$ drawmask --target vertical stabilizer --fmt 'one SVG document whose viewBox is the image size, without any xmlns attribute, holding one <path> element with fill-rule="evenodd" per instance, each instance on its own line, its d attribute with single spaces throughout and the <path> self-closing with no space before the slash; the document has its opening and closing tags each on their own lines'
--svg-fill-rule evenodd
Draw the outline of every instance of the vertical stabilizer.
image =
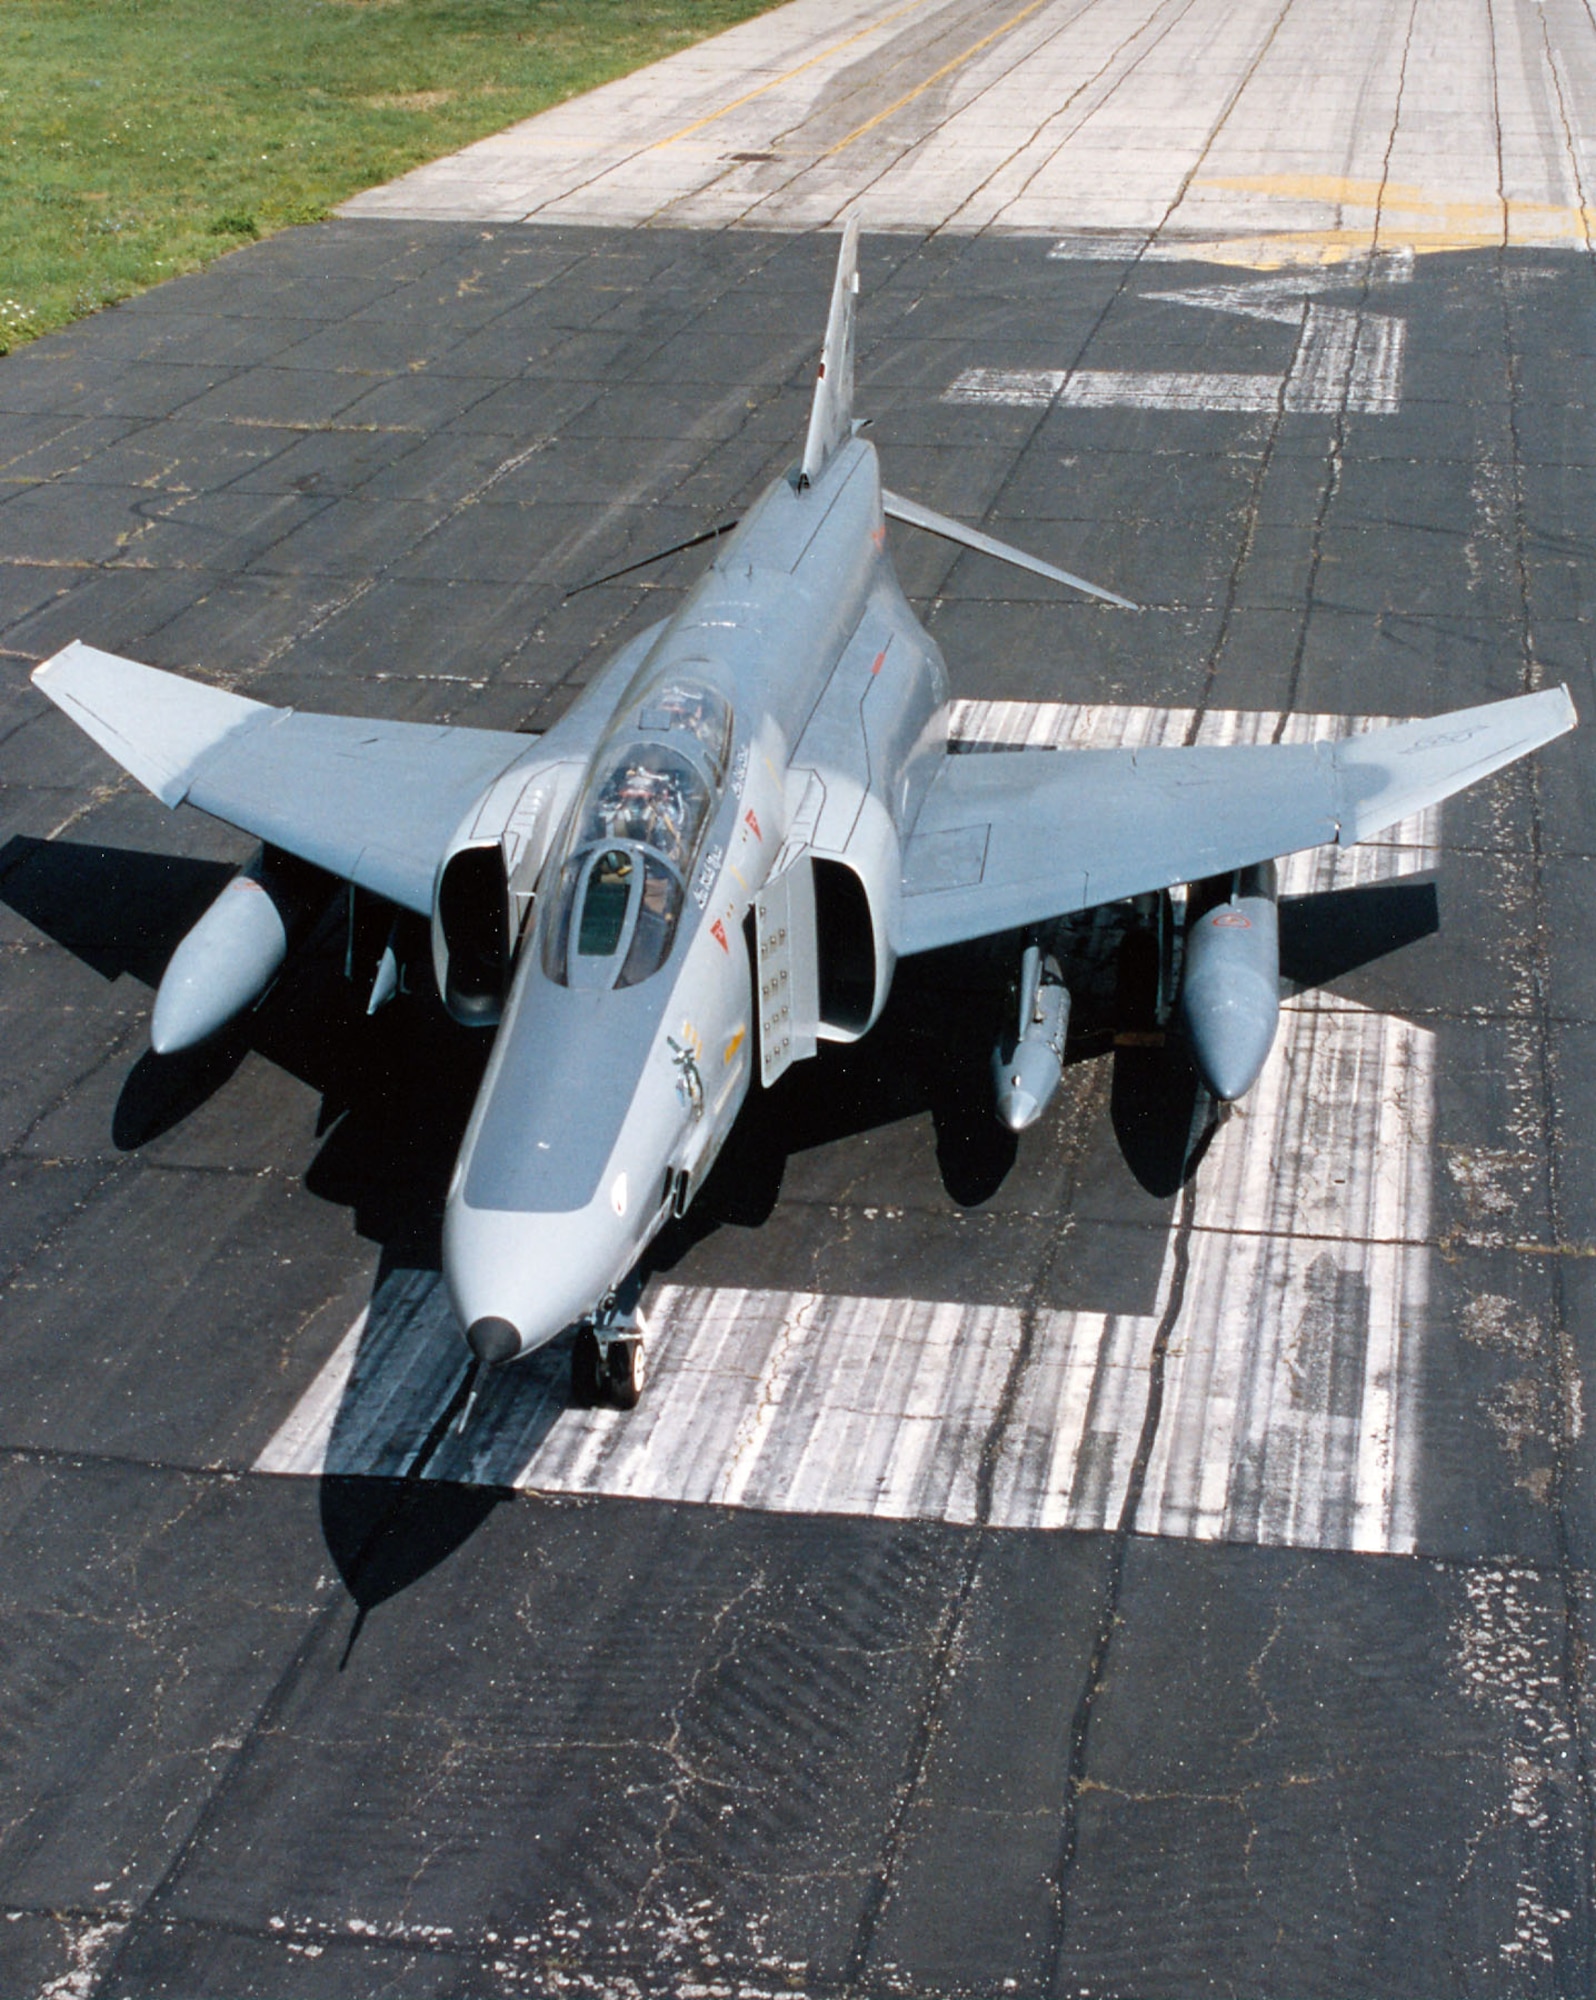
<svg viewBox="0 0 1596 2000">
<path fill-rule="evenodd" d="M 806 484 L 817 478 L 835 449 L 851 435 L 854 379 L 854 318 L 858 281 L 857 264 L 858 220 L 850 218 L 844 227 L 828 321 L 801 468 L 802 479 Z"/>
</svg>

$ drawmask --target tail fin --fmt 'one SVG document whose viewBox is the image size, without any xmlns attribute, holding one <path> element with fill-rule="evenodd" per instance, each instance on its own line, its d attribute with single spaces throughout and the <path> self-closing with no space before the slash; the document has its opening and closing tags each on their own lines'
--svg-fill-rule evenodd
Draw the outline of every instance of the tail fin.
<svg viewBox="0 0 1596 2000">
<path fill-rule="evenodd" d="M 855 300 L 858 288 L 857 258 L 858 220 L 850 217 L 844 228 L 823 348 L 801 468 L 801 479 L 805 485 L 816 479 L 835 450 L 851 435 L 853 410 Z"/>
</svg>

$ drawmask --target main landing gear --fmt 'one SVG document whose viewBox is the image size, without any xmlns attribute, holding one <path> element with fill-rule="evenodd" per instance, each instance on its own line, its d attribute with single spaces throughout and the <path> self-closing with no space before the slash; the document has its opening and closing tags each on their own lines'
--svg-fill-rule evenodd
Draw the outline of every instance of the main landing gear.
<svg viewBox="0 0 1596 2000">
<path fill-rule="evenodd" d="M 637 1407 L 645 1383 L 645 1341 L 649 1329 L 640 1305 L 642 1284 L 630 1279 L 604 1302 L 596 1316 L 580 1325 L 572 1349 L 572 1399 L 578 1406 L 591 1407 L 606 1403 L 625 1411 Z"/>
</svg>

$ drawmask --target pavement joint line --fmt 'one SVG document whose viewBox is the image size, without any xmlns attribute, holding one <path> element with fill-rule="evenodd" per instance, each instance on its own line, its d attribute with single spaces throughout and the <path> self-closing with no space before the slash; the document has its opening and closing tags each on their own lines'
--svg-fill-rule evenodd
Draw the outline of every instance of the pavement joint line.
<svg viewBox="0 0 1596 2000">
<path fill-rule="evenodd" d="M 253 678 L 276 663 L 285 653 L 326 628 L 362 600 L 431 537 L 441 532 L 473 505 L 481 503 L 496 485 L 549 448 L 560 434 L 558 427 L 547 427 L 520 445 L 431 521 L 409 543 L 319 611 L 307 624 L 293 628 L 264 652 L 249 677 Z M 561 558 L 567 565 L 629 502 L 618 495 L 594 510 L 592 524 L 569 546 L 562 547 Z M 484 377 L 482 394 L 465 407 L 472 410 L 506 385 Z M 656 342 L 639 359 L 639 366 L 675 337 L 674 330 L 662 329 Z M 566 425 L 601 398 L 602 386 L 595 383 L 592 397 L 562 421 Z M 597 254 L 590 248 L 563 268 L 574 269 Z M 518 658 L 531 641 L 530 630 L 510 659 Z M 524 580 L 534 581 L 540 573 L 535 567 Z M 547 557 L 540 569 L 546 575 L 549 565 Z"/>
<path fill-rule="evenodd" d="M 164 1871 L 128 1919 L 127 1928 L 92 1981 L 84 2000 L 92 2000 L 113 1990 L 129 1950 L 143 1930 L 165 1921 L 162 1906 L 175 1892 L 190 1859 L 203 1846 L 259 1742 L 292 1695 L 325 1631 L 344 1610 L 346 1592 L 331 1586 L 322 1604 L 309 1607 L 303 1632 L 274 1684 L 270 1687 L 198 1807 L 188 1831 L 176 1847 Z M 377 1515 L 350 1566 L 357 1577 L 403 1510 L 419 1479 L 416 1471 L 409 1469 L 394 1481 L 390 1506 Z M 371 1608 L 358 1604 L 339 1670 L 345 1668 Z M 418 1465 L 456 1416 L 457 1396 L 440 1416 L 434 1435 L 424 1442 Z"/>
<path fill-rule="evenodd" d="M 1346 444 L 1347 416 L 1352 387 L 1352 372 L 1349 368 L 1342 383 L 1340 399 L 1334 414 L 1326 475 L 1320 485 L 1310 538 L 1308 567 L 1283 708 L 1294 709 L 1301 686 L 1309 631 L 1317 601 L 1318 580 L 1323 561 L 1324 536 L 1330 510 L 1341 487 Z M 1410 0 L 1410 10 L 1376 201 L 1371 253 L 1363 264 L 1358 282 L 1357 322 L 1360 332 L 1366 318 L 1376 257 L 1380 248 L 1385 196 L 1405 98 L 1412 39 L 1420 0 Z M 1284 722 L 1277 727 L 1275 741 L 1279 741 Z"/>
<path fill-rule="evenodd" d="M 1052 0 L 1029 0 L 1027 4 L 958 55 L 946 62 L 903 96 L 867 120 L 826 150 L 823 158 L 834 157 L 900 110 L 917 99 L 944 77 L 954 72 L 1046 5 Z"/>
<path fill-rule="evenodd" d="M 1285 0 L 1264 40 L 1229 95 L 1197 156 L 1187 165 L 1175 194 L 1167 205 L 1158 227 L 1166 227 L 1191 185 L 1230 114 L 1257 69 L 1294 0 Z M 1128 295 L 1146 250 L 1146 242 L 1126 264 L 1101 308 L 1084 334 L 1074 361 L 1064 370 L 1064 387 L 1079 371 L 1081 362 L 1106 324 L 1113 309 Z M 1048 411 L 1041 410 L 1027 435 L 1013 453 L 1013 465 L 997 495 L 980 516 L 981 526 L 988 527 L 1005 488 L 1020 476 L 1023 464 L 1041 434 Z M 1212 649 L 1205 686 L 1211 687 L 1223 641 L 1224 621 Z M 951 550 L 936 593 L 939 597 L 961 554 Z M 1199 727 L 1204 702 L 1199 697 L 1191 726 L 1193 734 Z"/>
<path fill-rule="evenodd" d="M 37 1114 L 19 1133 L 7 1151 L 21 1157 L 27 1157 L 25 1150 L 36 1132 L 67 1105 L 89 1079 L 107 1064 L 119 1061 L 141 1029 L 137 1021 L 124 1025 L 69 1082 L 41 1107 Z"/>
<path fill-rule="evenodd" d="M 1169 1347 L 1182 1313 L 1190 1270 L 1197 1195 L 1195 1175 L 1183 1175 L 1173 1238 L 1169 1292 L 1154 1336 L 1144 1413 L 1117 1523 L 1109 1537 L 1099 1621 L 1077 1703 L 1067 1731 L 1068 1752 L 1057 1848 L 1052 1870 L 1051 1925 L 1043 1943 L 1039 1969 L 1041 1991 L 1056 1993 L 1070 1919 L 1070 1898 L 1079 1846 L 1079 1805 L 1087 1784 L 1092 1716 L 1104 1683 L 1118 1621 L 1125 1562 L 1142 1504 L 1163 1408 L 1164 1376 Z M 1188 1159 L 1213 1135 L 1217 1121 L 1210 1121 L 1203 1137 L 1188 1135 Z"/>
<path fill-rule="evenodd" d="M 1580 1849 L 1587 1862 L 1596 1848 L 1596 1764 L 1586 1692 L 1591 1640 L 1586 1574 L 1578 1561 L 1578 1532 L 1569 1518 L 1578 1469 L 1571 1463 L 1571 1449 L 1579 1434 L 1582 1381 L 1568 1288 L 1566 1252 L 1549 1259 L 1557 1349 L 1554 1362 L 1562 1419 L 1552 1440 L 1552 1513 L 1562 1605 L 1559 1657 L 1562 1702 L 1573 1747 L 1581 1828 Z M 1534 905 L 1532 993 L 1540 1014 L 1535 1056 L 1538 1077 L 1537 1104 L 1546 1209 L 1553 1239 L 1563 1239 L 1562 1122 L 1553 1072 L 1553 1035 L 1543 775 L 1538 764 L 1530 771 L 1530 843 Z M 1498 294 L 1507 394 L 1514 558 L 1517 575 L 1523 686 L 1532 691 L 1545 681 L 1537 651 L 1520 417 L 1523 389 L 1503 268 L 1508 251 L 1509 213 L 1502 142 L 1501 103 L 1494 3 L 1490 8 L 1492 108 L 1497 130 L 1498 187 L 1503 209 L 1502 242 L 1497 254 Z M 1596 1987 L 1596 1939 L 1587 1915 L 1583 1929 L 1583 1987 Z M 1527 1886 L 1521 1876 L 1517 1936 L 1521 1937 Z M 1532 1879 L 1528 1890 L 1531 1906 L 1547 1910 Z M 1589 224 L 1581 186 L 1581 211 L 1589 244 Z M 1558 84 L 1559 115 L 1567 114 Z M 1547 47 L 1547 24 L 1542 13 L 1541 32 Z"/>
<path fill-rule="evenodd" d="M 1543 54 L 1552 80 L 1565 151 L 1573 173 L 1576 195 L 1576 210 L 1588 255 L 1596 246 L 1592 234 L 1592 213 L 1587 197 L 1580 151 L 1568 113 L 1568 104 L 1544 6 L 1540 9 L 1540 28 Z"/>
<path fill-rule="evenodd" d="M 996 1485 L 1005 1443 L 1016 1415 L 1045 1310 L 1040 1299 L 1069 1238 L 1062 1229 L 1053 1238 L 1019 1308 L 1019 1334 L 1009 1358 L 1003 1385 L 990 1413 L 980 1445 L 975 1484 L 974 1533 L 967 1544 L 958 1587 L 933 1650 L 930 1688 L 912 1744 L 909 1760 L 882 1837 L 877 1864 L 860 1911 L 841 1982 L 844 1994 L 860 1990 L 884 1915 L 892 1899 L 911 1807 L 923 1787 L 940 1730 L 959 1640 L 965 1628 L 985 1550 L 984 1534 L 993 1523 Z M 1066 1145 L 1066 1174 L 1073 1187 L 1084 1146 L 1085 1120 L 1073 1124 Z"/>
<path fill-rule="evenodd" d="M 270 1486 L 299 1476 L 249 1467 L 194 1463 L 113 1452 L 58 1448 L 0 1441 L 0 1465 L 9 1462 L 46 1469 L 82 1470 L 108 1468 L 215 1487 Z M 1405 1565 L 1416 1563 L 1440 1572 L 1463 1575 L 1491 1572 L 1507 1561 L 1540 1578 L 1558 1574 L 1556 1562 L 1538 1562 L 1500 1549 L 1460 1554 L 1420 1546 L 1395 1554 L 1347 1548 L 1314 1550 L 1315 1561 L 1344 1561 L 1358 1569 L 1373 1560 Z M 557 1509 L 583 1510 L 591 1505 L 593 1495 L 564 1489 L 530 1486 L 513 1489 L 516 1501 Z M 1014 1531 L 964 1522 L 939 1522 L 930 1524 L 961 1540 L 973 1534 L 983 1540 L 1007 1537 Z M 1022 1532 L 1045 1538 L 1061 1534 L 1099 1540 L 1107 1531 L 1100 1529 L 1034 1529 Z M 650 1510 L 660 1503 L 643 1496 L 610 1495 L 606 1504 Z M 1138 1526 L 1129 1532 L 1132 1543 L 1155 1548 L 1169 1538 Z M 403 1488 L 409 1483 L 403 1475 L 375 1475 L 371 1483 Z M 723 1503 L 710 1503 L 712 1510 L 735 1516 L 743 1510 Z M 1218 1543 L 1209 1546 L 1256 1547 L 1251 1542 Z"/>
<path fill-rule="evenodd" d="M 123 1162 L 115 1161 L 108 1164 L 79 1195 L 59 1221 L 36 1238 L 30 1252 L 33 1257 L 47 1251 L 61 1240 L 91 1202 L 95 1201 L 123 1171 Z M 20 1258 L 0 1283 L 0 1299 L 8 1295 L 21 1276 L 24 1261 Z M 7 1149 L 5 1165 L 37 1164 L 46 1170 L 56 1162 L 34 1162 L 12 1149 Z"/>
<path fill-rule="evenodd" d="M 703 117 L 638 151 L 633 157 L 647 151 L 679 143 L 758 97 L 792 80 L 818 64 L 878 32 L 904 16 L 928 4 L 930 0 L 907 0 L 905 4 L 808 58 L 786 72 L 755 87 Z"/>
<path fill-rule="evenodd" d="M 948 64 L 883 112 L 878 114 L 821 155 L 822 160 L 834 157 L 894 112 L 916 99 L 944 75 L 959 67 L 987 45 L 983 42 Z M 899 170 L 904 162 L 933 144 L 935 133 L 909 140 L 893 158 L 882 165 L 873 176 L 854 192 L 850 207 L 862 216 L 868 211 L 870 191 Z M 1060 40 L 1099 4 L 1099 0 L 1081 0 L 1081 4 L 1045 37 L 1039 48 Z M 1012 75 L 1012 65 L 1010 70 L 982 84 L 959 110 L 961 116 Z M 1060 110 L 1065 109 L 1093 84 L 1119 53 L 1117 48 L 1096 74 L 1074 89 Z M 986 38 L 987 42 L 998 39 L 1036 9 L 1026 7 Z M 943 218 L 932 227 L 927 236 L 928 242 L 948 233 L 947 219 Z M 1002 165 L 993 168 L 966 200 L 973 200 Z M 1137 28 L 1125 40 L 1133 40 L 1141 30 Z M 1034 57 L 1038 51 L 1034 49 L 1021 62 Z"/>
<path fill-rule="evenodd" d="M 1104 81 L 1128 48 L 1151 29 L 1166 1 L 1162 1 L 1115 45 L 1096 70 L 1073 90 L 1061 105 L 1050 108 L 1047 117 L 968 193 L 952 216 L 939 221 L 932 236 L 948 233 L 956 216 L 971 205 L 991 184 L 993 180 L 1037 142 L 1048 127 L 1065 118 L 1079 100 Z M 1157 48 L 1199 1 L 1185 0 L 1153 37 L 1148 49 L 1141 50 L 1123 73 L 1114 77 L 1103 96 L 1069 129 L 1072 137 L 1094 113 L 1107 104 L 1151 49 Z M 1022 194 L 1056 158 L 1068 142 L 1067 138 L 1055 146 L 1045 161 L 1039 162 L 1022 185 Z M 1058 30 L 1059 40 L 1080 16 L 1074 16 Z M 996 228 L 995 222 L 984 225 L 978 234 L 984 235 Z"/>
</svg>

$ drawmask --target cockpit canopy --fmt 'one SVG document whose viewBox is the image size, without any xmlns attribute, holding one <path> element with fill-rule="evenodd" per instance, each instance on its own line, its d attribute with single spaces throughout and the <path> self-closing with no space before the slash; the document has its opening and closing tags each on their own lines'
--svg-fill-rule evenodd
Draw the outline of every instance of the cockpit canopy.
<svg viewBox="0 0 1596 2000">
<path fill-rule="evenodd" d="M 653 685 L 601 750 L 574 816 L 572 839 L 544 940 L 544 970 L 552 980 L 572 987 L 606 989 L 635 985 L 661 967 L 670 951 L 698 849 L 723 786 L 731 732 L 731 712 L 725 697 L 705 682 L 677 673 Z"/>
</svg>

